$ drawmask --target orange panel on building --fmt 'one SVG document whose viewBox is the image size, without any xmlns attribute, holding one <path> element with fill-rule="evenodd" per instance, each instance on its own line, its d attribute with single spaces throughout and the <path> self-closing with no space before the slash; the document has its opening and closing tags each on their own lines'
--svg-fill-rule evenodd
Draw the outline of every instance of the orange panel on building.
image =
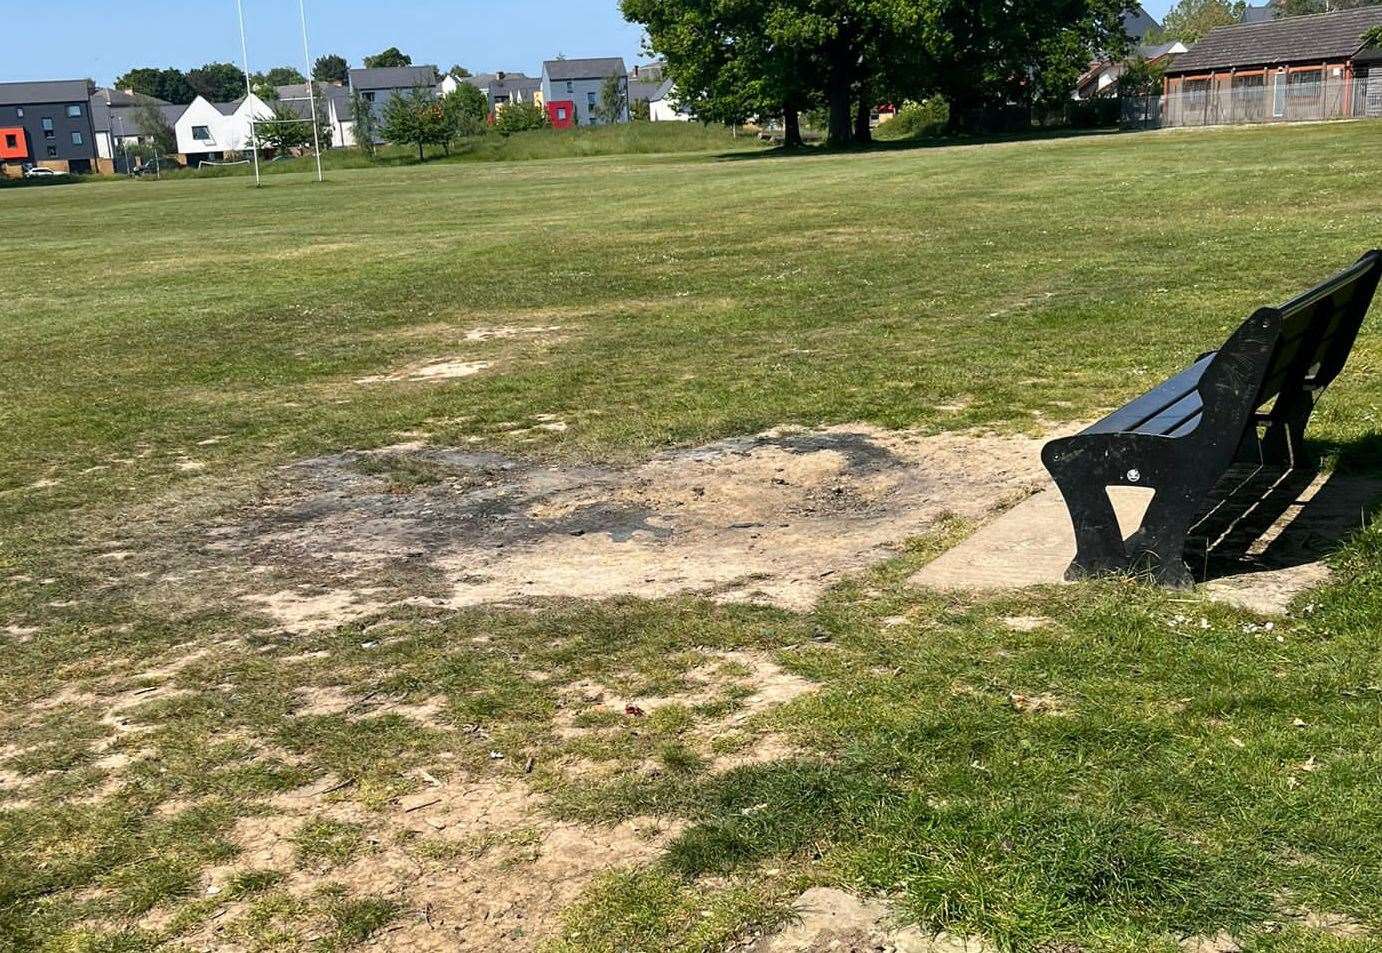
<svg viewBox="0 0 1382 953">
<path fill-rule="evenodd" d="M 28 148 L 26 132 L 22 127 L 0 127 L 0 159 L 23 159 L 28 157 Z"/>
</svg>

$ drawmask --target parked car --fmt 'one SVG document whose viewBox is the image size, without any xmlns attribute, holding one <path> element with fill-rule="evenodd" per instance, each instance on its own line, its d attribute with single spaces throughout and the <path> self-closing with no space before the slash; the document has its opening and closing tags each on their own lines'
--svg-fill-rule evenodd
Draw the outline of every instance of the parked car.
<svg viewBox="0 0 1382 953">
<path fill-rule="evenodd" d="M 32 178 L 57 176 L 57 174 L 54 170 L 43 167 L 32 166 L 27 169 L 24 174 L 26 178 Z"/>
</svg>

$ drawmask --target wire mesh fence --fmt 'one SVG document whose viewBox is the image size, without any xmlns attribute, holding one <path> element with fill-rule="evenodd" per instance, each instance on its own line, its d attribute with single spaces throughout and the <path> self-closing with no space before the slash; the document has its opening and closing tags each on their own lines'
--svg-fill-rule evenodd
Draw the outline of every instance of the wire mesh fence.
<svg viewBox="0 0 1382 953">
<path fill-rule="evenodd" d="M 1159 96 L 1122 98 L 1122 125 L 1126 128 L 1152 128 L 1311 121 L 1367 117 L 1382 118 L 1382 72 L 1374 71 L 1377 75 L 1335 76 L 1319 70 L 1184 81 L 1177 92 Z"/>
</svg>

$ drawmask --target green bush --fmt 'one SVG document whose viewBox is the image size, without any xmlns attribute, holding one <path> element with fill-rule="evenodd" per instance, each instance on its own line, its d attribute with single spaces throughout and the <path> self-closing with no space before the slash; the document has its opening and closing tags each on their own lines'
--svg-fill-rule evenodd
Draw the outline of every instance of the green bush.
<svg viewBox="0 0 1382 953">
<path fill-rule="evenodd" d="M 950 112 L 948 103 L 938 95 L 921 102 L 907 101 L 899 110 L 893 119 L 879 125 L 875 135 L 879 140 L 898 140 L 932 138 L 943 134 L 949 124 Z"/>
<path fill-rule="evenodd" d="M 545 110 L 537 104 L 520 102 L 505 105 L 497 110 L 493 126 L 494 130 L 503 135 L 542 129 L 549 125 Z"/>
</svg>

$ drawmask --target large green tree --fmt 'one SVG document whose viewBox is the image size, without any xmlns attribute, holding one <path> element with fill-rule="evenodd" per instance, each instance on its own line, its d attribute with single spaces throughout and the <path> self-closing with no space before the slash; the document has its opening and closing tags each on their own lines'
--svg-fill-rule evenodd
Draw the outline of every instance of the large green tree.
<svg viewBox="0 0 1382 953">
<path fill-rule="evenodd" d="M 366 68 L 403 67 L 413 65 L 411 56 L 402 52 L 398 47 L 394 46 L 377 54 L 365 57 L 363 63 Z"/>
<path fill-rule="evenodd" d="M 313 69 L 313 78 L 318 81 L 343 85 L 348 81 L 349 66 L 348 61 L 343 57 L 334 53 L 321 56 L 315 61 Z"/>
<path fill-rule="evenodd" d="M 290 85 L 297 85 L 306 83 L 306 77 L 294 67 L 288 66 L 276 66 L 261 74 L 264 81 L 268 84 L 275 87 Z"/>
<path fill-rule="evenodd" d="M 149 68 L 138 68 L 130 70 L 115 80 L 115 88 L 126 89 L 164 100 L 170 103 L 186 105 L 190 103 L 197 97 L 197 92 L 188 81 L 187 76 L 181 71 L 172 67 L 163 69 Z"/>
<path fill-rule="evenodd" d="M 1242 22 L 1246 5 L 1245 0 L 1179 0 L 1166 16 L 1163 26 L 1165 36 L 1188 44 L 1198 42 L 1212 29 Z"/>
<path fill-rule="evenodd" d="M 1128 40 L 1121 29 L 1125 0 L 621 0 L 624 15 L 647 29 L 651 51 L 664 57 L 682 98 L 703 118 L 731 121 L 753 115 L 784 117 L 789 145 L 797 140 L 796 113 L 819 106 L 826 108 L 828 142 L 837 146 L 868 139 L 871 109 L 879 102 L 922 98 L 940 92 L 961 103 L 951 116 L 961 123 L 980 107 L 1069 95 L 1067 85 L 1097 52 L 1121 52 Z"/>
<path fill-rule="evenodd" d="M 229 63 L 209 63 L 187 72 L 187 81 L 196 93 L 214 103 L 233 101 L 244 96 L 246 87 L 244 74 L 239 67 Z"/>
</svg>

